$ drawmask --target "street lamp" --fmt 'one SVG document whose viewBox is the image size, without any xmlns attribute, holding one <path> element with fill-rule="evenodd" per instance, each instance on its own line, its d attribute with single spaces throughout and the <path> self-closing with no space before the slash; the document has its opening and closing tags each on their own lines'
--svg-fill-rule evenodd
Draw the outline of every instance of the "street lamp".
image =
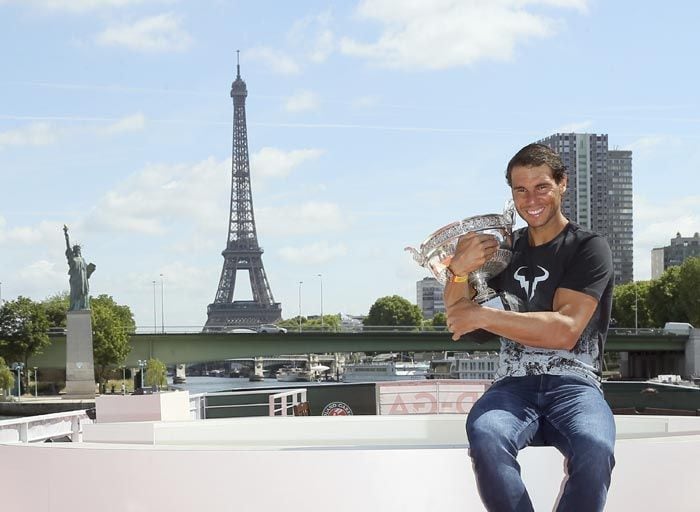
<svg viewBox="0 0 700 512">
<path fill-rule="evenodd" d="M 145 360 L 138 360 L 138 365 L 140 369 L 141 390 L 142 389 L 144 388 L 144 370 L 147 365 L 147 361 Z"/>
<path fill-rule="evenodd" d="M 298 300 L 299 306 L 299 331 L 301 334 L 302 326 L 302 315 L 301 317 L 302 311 L 302 294 L 301 296 L 302 291 L 302 287 L 303 281 L 299 281 L 299 296 Z"/>
<path fill-rule="evenodd" d="M 35 397 L 38 397 L 38 367 L 33 367 L 34 372 L 35 386 Z"/>
<path fill-rule="evenodd" d="M 164 276 L 161 272 L 160 276 L 161 292 L 161 325 L 163 335 L 165 333 L 164 324 Z"/>
<path fill-rule="evenodd" d="M 635 280 L 634 284 L 635 300 L 635 304 L 634 308 L 635 312 L 635 335 L 638 331 L 638 300 L 637 285 Z"/>
<path fill-rule="evenodd" d="M 325 330 L 324 329 L 323 308 L 323 283 L 322 274 L 320 273 L 316 275 L 319 277 L 320 281 L 320 304 L 321 326 L 321 331 Z"/>
<path fill-rule="evenodd" d="M 157 333 L 157 322 L 156 317 L 157 319 L 156 310 L 156 281 L 154 280 L 152 281 L 153 287 L 153 308 L 154 330 L 154 334 Z"/>
<path fill-rule="evenodd" d="M 18 401 L 21 401 L 21 370 L 23 369 L 24 365 L 23 363 L 19 362 L 14 362 L 11 368 L 17 372 L 17 393 Z"/>
</svg>

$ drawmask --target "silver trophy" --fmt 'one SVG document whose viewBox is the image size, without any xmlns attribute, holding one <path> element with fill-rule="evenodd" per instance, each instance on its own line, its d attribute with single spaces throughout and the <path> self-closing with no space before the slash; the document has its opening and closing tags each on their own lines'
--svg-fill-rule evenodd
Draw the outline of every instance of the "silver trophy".
<svg viewBox="0 0 700 512">
<path fill-rule="evenodd" d="M 493 235 L 499 241 L 499 247 L 491 258 L 482 266 L 468 275 L 468 283 L 478 292 L 474 298 L 477 303 L 482 304 L 496 297 L 499 294 L 488 286 L 488 280 L 503 271 L 510 262 L 512 254 L 511 249 L 515 210 L 512 200 L 508 200 L 502 214 L 489 214 L 470 217 L 447 225 L 432 233 L 420 246 L 418 250 L 412 247 L 406 247 L 405 250 L 410 251 L 418 264 L 428 269 L 440 283 L 445 284 L 448 279 L 448 267 L 456 249 L 457 243 L 460 237 L 470 232 Z"/>
</svg>

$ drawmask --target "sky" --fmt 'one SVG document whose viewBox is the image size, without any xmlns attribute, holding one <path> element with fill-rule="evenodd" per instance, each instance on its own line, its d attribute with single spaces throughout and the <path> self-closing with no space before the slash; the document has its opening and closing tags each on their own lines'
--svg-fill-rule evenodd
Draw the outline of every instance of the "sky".
<svg viewBox="0 0 700 512">
<path fill-rule="evenodd" d="M 634 275 L 637 280 L 650 279 L 650 249 L 667 245 L 677 232 L 687 237 L 700 230 L 700 120 L 697 21 L 700 17 L 700 2 L 673 0 L 664 4 L 626 0 L 363 0 L 359 1 L 107 0 L 0 0 L 0 288 L 4 301 L 22 295 L 38 301 L 69 289 L 62 225 L 97 269 L 90 279 L 91 295 L 107 294 L 131 308 L 139 328 L 202 326 L 218 285 L 228 233 L 230 202 L 232 121 L 231 84 L 236 75 L 236 50 L 240 50 L 240 70 L 249 90 L 246 106 L 254 213 L 266 274 L 284 318 L 333 313 L 364 315 L 378 297 L 397 294 L 416 302 L 416 281 L 429 275 L 403 248 L 418 245 L 440 226 L 475 214 L 500 213 L 510 194 L 503 176 L 508 159 L 522 146 L 557 132 L 607 133 L 610 148 L 633 150 L 634 208 Z M 238 273 L 236 300 L 251 298 L 247 274 Z"/>
</svg>

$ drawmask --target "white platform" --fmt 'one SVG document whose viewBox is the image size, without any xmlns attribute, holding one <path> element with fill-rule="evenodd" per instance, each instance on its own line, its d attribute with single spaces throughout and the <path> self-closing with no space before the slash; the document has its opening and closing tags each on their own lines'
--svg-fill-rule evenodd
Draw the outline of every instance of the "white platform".
<svg viewBox="0 0 700 512">
<path fill-rule="evenodd" d="M 0 445 L 0 477 L 3 507 L 42 512 L 93 510 L 116 512 L 150 510 L 283 510 L 287 512 L 330 509 L 336 512 L 482 510 L 467 453 L 463 415 L 414 415 L 408 416 L 266 417 L 170 422 L 102 423 L 84 426 L 84 443 Z M 700 417 L 628 417 L 618 416 L 617 462 L 606 511 L 674 511 L 697 510 L 698 498 L 694 485 L 700 475 Z M 520 457 L 524 477 L 537 511 L 552 510 L 564 475 L 562 457 L 552 447 L 524 449 Z"/>
</svg>

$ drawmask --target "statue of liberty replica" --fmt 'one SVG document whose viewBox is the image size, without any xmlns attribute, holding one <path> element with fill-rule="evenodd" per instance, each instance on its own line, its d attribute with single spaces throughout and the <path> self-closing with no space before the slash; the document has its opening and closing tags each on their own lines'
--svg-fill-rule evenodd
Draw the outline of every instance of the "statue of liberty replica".
<svg viewBox="0 0 700 512">
<path fill-rule="evenodd" d="M 70 305 L 67 314 L 66 343 L 66 384 L 64 398 L 78 398 L 93 399 L 95 395 L 95 384 L 92 327 L 89 297 L 89 279 L 96 267 L 93 263 L 87 264 L 82 256 L 80 244 L 71 247 L 68 232 L 68 227 L 63 225 L 66 247 L 65 253 L 69 267 Z"/>
<path fill-rule="evenodd" d="M 71 249 L 68 231 L 68 227 L 64 225 L 63 229 L 66 243 L 66 257 L 69 265 L 70 301 L 70 311 L 89 309 L 89 279 L 96 267 L 93 263 L 86 264 L 81 254 L 81 249 L 80 245 L 74 245 Z"/>
</svg>

